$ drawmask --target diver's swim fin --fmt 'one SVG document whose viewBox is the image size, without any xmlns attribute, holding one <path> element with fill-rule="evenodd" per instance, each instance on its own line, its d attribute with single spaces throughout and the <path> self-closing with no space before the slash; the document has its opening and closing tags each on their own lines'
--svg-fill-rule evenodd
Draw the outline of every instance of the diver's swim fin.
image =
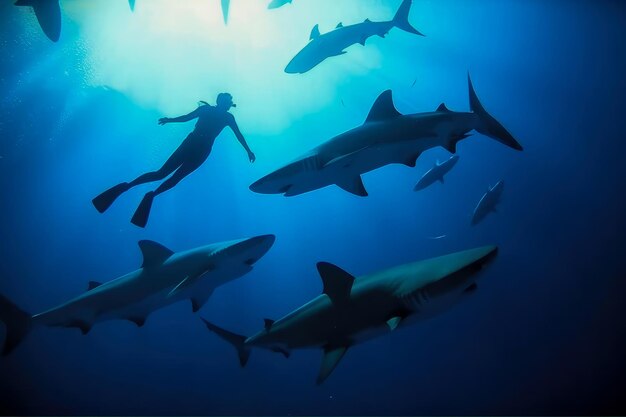
<svg viewBox="0 0 626 417">
<path fill-rule="evenodd" d="M 100 213 L 104 213 L 121 194 L 129 190 L 130 186 L 128 183 L 124 182 L 110 188 L 99 195 L 92 200 L 92 202 L 95 207 Z"/>
<path fill-rule="evenodd" d="M 146 226 L 149 216 L 152 204 L 155 194 L 154 192 L 148 192 L 144 197 L 139 205 L 132 218 L 131 223 L 139 227 L 143 228 Z"/>
</svg>

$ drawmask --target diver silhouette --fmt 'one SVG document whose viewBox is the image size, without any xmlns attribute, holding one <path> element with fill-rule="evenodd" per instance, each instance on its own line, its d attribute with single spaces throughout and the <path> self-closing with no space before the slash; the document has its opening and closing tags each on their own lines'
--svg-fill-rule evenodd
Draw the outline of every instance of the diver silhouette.
<svg viewBox="0 0 626 417">
<path fill-rule="evenodd" d="M 114 186 L 91 200 L 96 209 L 101 213 L 105 212 L 120 195 L 137 185 L 162 180 L 171 174 L 169 178 L 162 183 L 153 191 L 146 193 L 133 216 L 131 222 L 137 226 L 142 227 L 146 226 L 154 197 L 172 188 L 188 175 L 200 167 L 208 157 L 216 138 L 226 126 L 230 127 L 241 144 L 247 152 L 250 162 L 254 162 L 256 158 L 239 129 L 234 117 L 228 110 L 232 107 L 236 107 L 229 93 L 221 93 L 217 95 L 216 106 L 212 106 L 205 102 L 201 102 L 198 108 L 191 113 L 174 118 L 162 118 L 158 120 L 159 125 L 174 123 L 186 122 L 198 118 L 194 129 L 167 160 L 160 169 L 142 175 L 130 182 L 124 182 Z"/>
</svg>

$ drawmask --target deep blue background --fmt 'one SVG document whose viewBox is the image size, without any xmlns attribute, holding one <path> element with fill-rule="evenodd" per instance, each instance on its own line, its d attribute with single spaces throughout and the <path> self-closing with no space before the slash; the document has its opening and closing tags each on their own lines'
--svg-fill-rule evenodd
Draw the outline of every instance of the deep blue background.
<svg viewBox="0 0 626 417">
<path fill-rule="evenodd" d="M 467 110 L 466 72 L 470 70 L 482 103 L 526 148 L 519 154 L 477 134 L 459 145 L 460 162 L 441 185 L 414 194 L 412 187 L 422 173 L 447 152 L 438 148 L 421 156 L 416 169 L 392 165 L 363 176 L 370 196 L 364 200 L 332 187 L 290 199 L 251 193 L 246 186 L 295 155 L 362 121 L 380 89 L 365 86 L 367 75 L 341 86 L 344 106 L 298 117 L 277 137 L 259 135 L 249 124 L 245 133 L 259 160 L 251 167 L 230 133 L 223 133 L 204 167 L 156 202 L 148 229 L 140 230 L 127 223 L 143 191 L 128 192 L 104 217 L 94 210 L 89 200 L 106 187 L 158 166 L 191 128 L 188 124 L 165 132 L 154 123 L 161 112 L 137 105 L 123 94 L 103 87 L 76 87 L 78 75 L 67 65 L 52 66 L 35 88 L 21 88 L 24 74 L 54 46 L 45 39 L 25 39 L 11 1 L 0 5 L 0 290 L 29 312 L 39 312 L 84 291 L 88 280 L 109 280 L 140 266 L 137 239 L 152 238 L 175 250 L 262 233 L 276 233 L 277 244 L 249 275 L 218 290 L 199 314 L 244 335 L 258 330 L 264 317 L 277 318 L 319 294 L 322 287 L 314 266 L 319 259 L 333 262 L 358 275 L 410 261 L 491 242 L 499 244 L 501 253 L 472 298 L 443 316 L 352 349 L 323 387 L 313 385 L 321 355 L 314 351 L 295 352 L 288 360 L 269 352 L 255 351 L 246 369 L 240 369 L 233 349 L 207 331 L 185 302 L 154 313 L 142 330 L 127 322 L 101 323 L 86 337 L 77 330 L 36 329 L 11 356 L 0 359 L 0 408 L 8 414 L 374 414 L 626 414 L 626 367 L 626 278 L 624 274 L 626 191 L 624 112 L 626 92 L 626 5 L 617 1 L 415 1 L 431 18 L 419 27 L 435 43 L 439 34 L 456 34 L 455 44 L 404 56 L 406 66 L 415 68 L 415 77 L 384 62 L 370 77 L 391 77 L 401 112 L 430 111 L 444 99 L 452 110 Z M 488 185 L 502 178 L 506 185 L 499 211 L 475 228 L 468 225 L 472 209 Z M 419 44 L 401 34 L 372 42 L 369 48 L 404 48 Z M 81 99 L 70 117 L 63 116 L 68 99 Z M 150 136 L 166 145 L 145 147 Z M 68 24 L 63 36 L 81 36 Z M 431 71 L 419 71 L 426 60 Z"/>
</svg>

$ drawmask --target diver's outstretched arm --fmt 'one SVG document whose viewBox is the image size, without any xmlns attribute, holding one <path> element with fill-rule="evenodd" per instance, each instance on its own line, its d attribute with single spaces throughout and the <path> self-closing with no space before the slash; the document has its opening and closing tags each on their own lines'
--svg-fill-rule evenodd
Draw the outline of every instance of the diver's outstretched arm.
<svg viewBox="0 0 626 417">
<path fill-rule="evenodd" d="M 190 113 L 174 118 L 168 118 L 166 117 L 159 119 L 158 124 L 160 125 L 164 125 L 168 123 L 175 123 L 186 122 L 194 119 L 198 117 L 199 117 L 199 109 L 196 109 Z"/>
<path fill-rule="evenodd" d="M 256 158 L 255 154 L 251 151 L 234 118 L 234 117 L 229 121 L 229 125 L 240 143 L 244 148 L 247 151 L 250 162 L 255 162 Z"/>
</svg>

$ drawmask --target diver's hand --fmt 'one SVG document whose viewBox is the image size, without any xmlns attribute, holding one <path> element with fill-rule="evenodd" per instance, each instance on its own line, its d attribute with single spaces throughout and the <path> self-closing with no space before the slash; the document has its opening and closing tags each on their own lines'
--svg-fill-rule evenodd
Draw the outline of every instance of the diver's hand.
<svg viewBox="0 0 626 417">
<path fill-rule="evenodd" d="M 164 125 L 171 122 L 170 118 L 165 117 L 158 119 L 158 124 L 160 125 Z"/>
<path fill-rule="evenodd" d="M 255 154 L 251 151 L 249 151 L 248 154 L 249 159 L 251 163 L 254 163 L 256 159 L 256 158 Z"/>
</svg>

